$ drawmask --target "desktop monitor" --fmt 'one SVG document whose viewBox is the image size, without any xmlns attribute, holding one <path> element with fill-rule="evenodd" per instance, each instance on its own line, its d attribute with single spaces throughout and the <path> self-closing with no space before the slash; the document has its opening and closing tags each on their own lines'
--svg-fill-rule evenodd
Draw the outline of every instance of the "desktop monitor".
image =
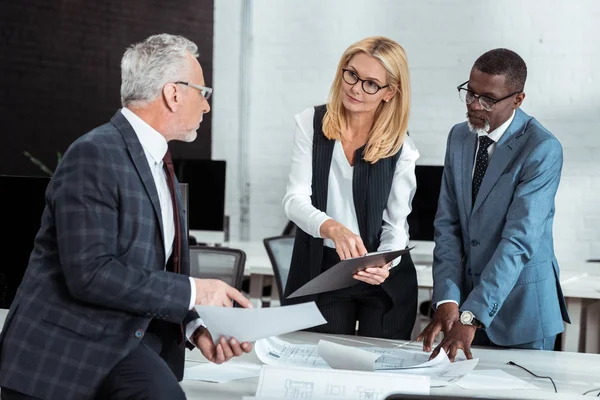
<svg viewBox="0 0 600 400">
<path fill-rule="evenodd" d="M 2 248 L 2 261 L 0 265 L 0 308 L 9 308 L 25 273 L 34 244 L 34 239 L 40 228 L 42 215 L 45 205 L 45 193 L 50 177 L 18 176 L 12 176 L 0 175 L 0 210 L 5 214 L 0 241 Z"/>
<path fill-rule="evenodd" d="M 226 161 L 204 160 L 173 159 L 175 173 L 179 181 L 188 185 L 187 195 L 189 204 L 188 211 L 189 230 L 210 231 L 224 231 L 225 200 L 225 187 L 226 165 Z"/>
<path fill-rule="evenodd" d="M 443 170 L 443 166 L 417 165 L 415 170 L 417 187 L 412 204 L 412 211 L 407 218 L 409 226 L 409 233 L 411 241 L 434 241 L 434 227 L 433 225 L 437 207 Z"/>
</svg>

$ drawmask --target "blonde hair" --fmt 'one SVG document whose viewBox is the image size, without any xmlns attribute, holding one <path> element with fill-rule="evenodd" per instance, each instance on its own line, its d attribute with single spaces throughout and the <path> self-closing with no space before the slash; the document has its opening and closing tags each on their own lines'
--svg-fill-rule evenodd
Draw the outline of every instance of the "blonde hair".
<svg viewBox="0 0 600 400">
<path fill-rule="evenodd" d="M 409 72 L 406 53 L 402 47 L 394 41 L 385 37 L 376 36 L 364 39 L 351 45 L 342 56 L 331 88 L 325 116 L 323 122 L 323 133 L 328 139 L 341 140 L 346 126 L 346 112 L 342 102 L 342 69 L 346 67 L 353 56 L 359 53 L 364 53 L 379 60 L 388 73 L 388 86 L 396 92 L 389 102 L 382 101 L 375 113 L 375 118 L 364 153 L 364 160 L 371 163 L 396 154 L 402 145 L 407 131 L 410 106 L 410 87 Z"/>
</svg>

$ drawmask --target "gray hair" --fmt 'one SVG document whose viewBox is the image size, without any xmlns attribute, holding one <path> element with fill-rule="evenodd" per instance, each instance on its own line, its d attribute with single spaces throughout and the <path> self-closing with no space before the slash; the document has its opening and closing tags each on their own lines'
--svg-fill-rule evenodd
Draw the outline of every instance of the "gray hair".
<svg viewBox="0 0 600 400">
<path fill-rule="evenodd" d="M 126 50 L 121 61 L 121 102 L 123 107 L 131 105 L 143 105 L 153 100 L 159 96 L 165 84 L 185 79 L 183 75 L 187 69 L 187 53 L 198 58 L 198 49 L 196 44 L 181 36 L 166 34 L 157 34 L 149 37 L 143 41 L 132 45 Z"/>
</svg>

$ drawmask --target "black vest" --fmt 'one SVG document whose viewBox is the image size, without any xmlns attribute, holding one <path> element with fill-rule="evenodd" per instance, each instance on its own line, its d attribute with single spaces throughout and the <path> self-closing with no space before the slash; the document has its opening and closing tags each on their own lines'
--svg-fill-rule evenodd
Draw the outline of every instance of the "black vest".
<svg viewBox="0 0 600 400">
<path fill-rule="evenodd" d="M 378 251 L 383 222 L 383 213 L 387 204 L 398 159 L 401 153 L 402 147 L 395 155 L 379 160 L 373 164 L 367 162 L 362 158 L 366 145 L 356 150 L 353 177 L 353 198 L 361 237 L 368 252 Z M 316 106 L 313 124 L 314 132 L 312 154 L 312 192 L 311 201 L 313 206 L 322 211 L 326 211 L 329 175 L 335 141 L 327 139 L 323 134 L 322 125 L 326 109 L 326 105 Z M 292 293 L 304 284 L 320 274 L 323 255 L 323 239 L 310 236 L 301 229 L 297 229 L 288 279 L 286 284 L 284 298 Z M 391 270 L 390 276 L 381 287 L 394 299 L 398 297 L 391 293 L 398 290 L 398 285 L 405 286 L 402 282 L 395 284 L 396 278 L 405 269 L 411 270 L 414 277 L 414 282 L 405 282 L 413 285 L 416 290 L 416 275 L 410 256 L 406 254 L 399 265 Z M 282 299 L 282 304 L 290 304 L 315 300 L 317 296 L 309 296 L 288 300 Z"/>
</svg>

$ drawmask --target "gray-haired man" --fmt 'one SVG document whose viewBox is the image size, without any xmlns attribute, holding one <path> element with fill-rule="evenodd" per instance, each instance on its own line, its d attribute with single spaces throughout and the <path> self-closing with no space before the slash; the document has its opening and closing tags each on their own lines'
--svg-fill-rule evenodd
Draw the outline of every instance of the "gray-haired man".
<svg viewBox="0 0 600 400">
<path fill-rule="evenodd" d="M 216 346 L 193 308 L 197 304 L 229 306 L 235 301 L 246 307 L 251 305 L 240 293 L 221 281 L 189 278 L 189 253 L 180 196 L 171 163 L 167 143 L 172 140 L 193 141 L 204 113 L 211 111 L 207 100 L 213 90 L 206 87 L 195 44 L 180 36 L 160 34 L 127 48 L 121 63 L 122 75 L 121 97 L 123 106 L 110 121 L 77 139 L 66 152 L 49 185 L 43 218 L 26 273 L 8 314 L 0 340 L 0 383 L 3 399 L 184 399 L 185 395 L 178 383 L 183 374 L 185 343 L 196 345 L 209 360 L 219 363 L 251 350 L 251 345 L 221 338 Z"/>
</svg>

